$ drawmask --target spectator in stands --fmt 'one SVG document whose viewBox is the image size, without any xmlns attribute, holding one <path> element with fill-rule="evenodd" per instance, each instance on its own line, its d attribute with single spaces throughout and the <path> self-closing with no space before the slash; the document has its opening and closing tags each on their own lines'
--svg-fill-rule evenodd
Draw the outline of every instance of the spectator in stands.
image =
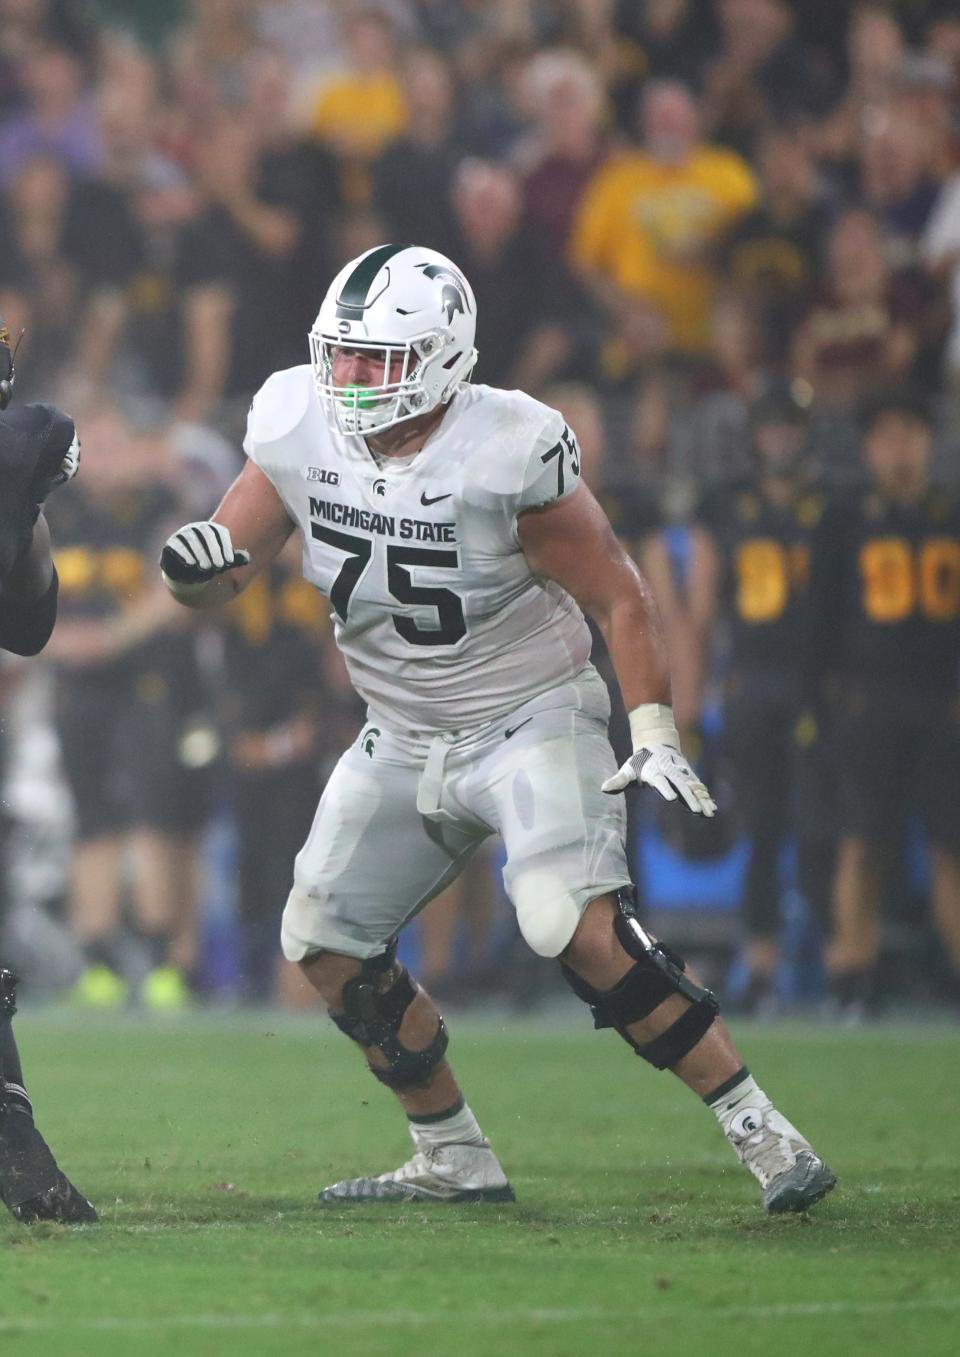
<svg viewBox="0 0 960 1357">
<path fill-rule="evenodd" d="M 922 315 L 922 298 L 910 279 L 891 273 L 884 256 L 882 235 L 875 217 L 860 208 L 842 214 L 828 238 L 827 276 L 820 297 L 813 302 L 793 341 L 793 372 L 810 383 L 819 402 L 849 411 L 882 387 L 908 378 L 919 343 Z"/>
<path fill-rule="evenodd" d="M 642 298 L 660 309 L 668 326 L 670 347 L 685 354 L 702 354 L 708 345 L 710 309 L 717 283 L 710 252 L 738 218 L 754 205 L 757 189 L 752 172 L 738 154 L 701 142 L 698 110 L 691 92 L 676 82 L 654 82 L 646 87 L 642 105 L 643 149 L 611 156 L 588 185 L 571 241 L 573 263 L 604 305 L 615 311 L 624 298 Z"/>
<path fill-rule="evenodd" d="M 195 148 L 194 181 L 200 196 L 200 214 L 187 221 L 179 235 L 176 276 L 183 293 L 185 373 L 177 411 L 182 418 L 211 418 L 225 400 L 244 407 L 271 370 L 297 361 L 302 351 L 288 307 L 302 281 L 294 277 L 294 264 L 308 226 L 323 228 L 321 222 L 308 222 L 308 201 L 294 167 L 282 153 L 274 154 L 264 143 L 264 123 L 250 110 L 221 113 L 201 134 Z"/>
<path fill-rule="evenodd" d="M 756 142 L 756 162 L 761 184 L 760 203 L 737 222 L 723 243 L 722 256 L 724 272 L 729 283 L 761 313 L 778 362 L 786 361 L 790 337 L 813 295 L 828 217 L 815 165 L 802 130 L 796 127 L 767 127 Z"/>
<path fill-rule="evenodd" d="M 905 113 L 896 117 L 892 110 L 888 116 L 879 116 L 863 133 L 860 146 L 860 173 L 859 196 L 863 204 L 877 219 L 883 233 L 885 259 L 896 271 L 917 266 L 919 258 L 919 242 L 939 193 L 940 183 L 934 171 L 931 145 L 924 126 Z"/>
<path fill-rule="evenodd" d="M 711 9 L 695 0 L 649 0 L 645 5 L 619 5 L 616 17 L 617 30 L 634 50 L 628 56 L 628 71 L 636 67 L 638 77 L 678 80 L 692 88 L 700 88 L 705 65 L 716 49 L 716 26 Z M 627 133 L 632 129 L 639 79 L 622 81 L 614 95 L 618 123 Z"/>
<path fill-rule="evenodd" d="M 940 289 L 945 285 L 949 289 L 950 309 L 949 331 L 945 345 L 943 373 L 954 395 L 960 391 L 960 173 L 954 173 L 941 186 L 926 226 L 920 246 L 920 253 L 934 286 Z"/>
<path fill-rule="evenodd" d="M 891 7 L 876 0 L 866 0 L 856 5 L 847 29 L 847 82 L 840 98 L 819 124 L 811 140 L 818 158 L 842 170 L 849 170 L 854 164 L 862 128 L 887 108 L 906 54 L 904 34 Z"/>
<path fill-rule="evenodd" d="M 521 186 L 517 175 L 506 166 L 470 159 L 461 164 L 452 188 L 457 237 L 453 256 L 471 281 L 478 302 L 477 347 L 480 355 L 476 373 L 477 379 L 499 386 L 518 387 L 535 392 L 566 364 L 571 350 L 568 329 L 563 323 L 562 308 L 566 295 L 562 278 L 543 241 L 523 224 Z"/>
<path fill-rule="evenodd" d="M 1 215 L 6 216 L 12 258 L 17 261 L 32 295 L 31 340 L 37 355 L 37 365 L 31 365 L 30 382 L 41 383 L 66 367 L 89 386 L 104 378 L 124 316 L 124 297 L 140 259 L 139 237 L 125 194 L 102 179 L 70 179 L 61 162 L 49 156 L 35 156 L 24 162 L 11 184 Z"/>
<path fill-rule="evenodd" d="M 75 991 L 78 1002 L 109 1007 L 126 1001 L 127 987 L 118 950 L 118 929 L 127 867 L 130 871 L 134 913 L 150 969 L 141 989 L 144 1003 L 160 1008 L 181 1006 L 186 998 L 185 975 L 192 966 L 195 840 L 202 823 L 205 786 L 183 760 L 184 713 L 174 685 L 184 679 L 186 653 L 156 571 L 157 552 L 178 507 L 160 479 L 160 468 L 140 462 L 131 428 L 120 412 L 103 397 L 84 414 L 84 484 L 50 511 L 56 513 L 57 567 L 60 579 L 60 621 L 46 653 L 57 668 L 57 720 L 65 776 L 73 794 L 77 840 L 72 862 L 71 917 L 88 965 Z"/>
<path fill-rule="evenodd" d="M 88 16 L 79 14 L 76 7 L 60 0 L 4 0 L 0 7 L 0 117 L 21 108 L 24 101 L 23 75 L 27 59 L 42 45 L 49 43 L 72 53 L 86 64 L 91 62 L 98 35 Z"/>
<path fill-rule="evenodd" d="M 459 88 L 464 110 L 464 130 L 468 153 L 483 159 L 510 159 L 529 130 L 530 113 L 526 101 L 526 75 L 530 54 L 529 45 L 502 41 L 494 31 L 466 45 L 458 54 L 456 65 L 461 81 Z"/>
<path fill-rule="evenodd" d="M 355 206 L 369 202 L 371 187 L 367 167 L 393 139 L 400 135 L 408 126 L 408 112 L 399 75 L 400 53 L 394 25 L 387 13 L 372 6 L 352 11 L 345 20 L 346 70 L 326 80 L 316 97 L 310 122 L 313 134 L 332 149 L 343 164 L 342 192 L 345 199 Z"/>
<path fill-rule="evenodd" d="M 927 161 L 936 176 L 941 179 L 955 167 L 957 156 L 957 131 L 955 121 L 956 76 L 951 63 L 945 58 L 932 53 L 909 52 L 898 70 L 891 102 L 891 117 L 897 122 L 905 119 L 923 129 Z"/>
<path fill-rule="evenodd" d="M 409 119 L 406 131 L 388 145 L 372 167 L 374 209 L 382 219 L 390 240 L 415 242 L 451 255 L 454 231 L 449 191 L 461 155 L 453 73 L 449 61 L 427 48 L 417 48 L 407 56 L 403 68 L 403 91 Z"/>
<path fill-rule="evenodd" d="M 227 104 L 241 104 L 245 101 L 248 66 L 257 54 L 259 45 L 256 24 L 256 6 L 253 0 L 196 0 L 186 11 L 186 20 L 170 43 L 169 67 L 173 82 L 176 103 L 188 121 L 201 121 Z"/>
<path fill-rule="evenodd" d="M 776 367 L 766 317 L 754 290 L 730 288 L 719 295 L 712 313 L 712 364 L 700 374 L 693 392 L 695 399 L 685 406 L 672 436 L 677 466 L 701 488 L 731 484 L 750 475 L 755 468 L 749 418 L 750 408 L 768 386 Z"/>
<path fill-rule="evenodd" d="M 704 102 L 706 123 L 718 139 L 747 153 L 757 129 L 767 124 L 821 113 L 826 109 L 833 85 L 831 74 L 795 36 L 796 8 L 785 0 L 717 0 L 716 7 L 720 36 L 718 55 L 706 68 Z"/>
<path fill-rule="evenodd" d="M 525 220 L 547 240 L 557 258 L 565 257 L 569 236 L 584 191 L 607 152 L 604 91 L 595 71 L 579 53 L 552 49 L 535 56 L 527 70 L 528 97 L 534 117 L 534 129 L 517 156 L 524 175 Z"/>
<path fill-rule="evenodd" d="M 47 41 L 25 56 L 21 80 L 26 99 L 26 107 L 7 116 L 0 125 L 0 183 L 8 184 L 29 159 L 44 155 L 54 156 L 73 175 L 91 175 L 96 173 L 102 161 L 102 148 L 95 102 L 85 87 L 84 71 L 79 60 L 67 49 Z"/>
<path fill-rule="evenodd" d="M 339 74 L 343 64 L 343 31 L 341 18 L 342 4 L 337 0 L 259 0 L 256 8 L 255 19 L 260 41 L 269 51 L 279 53 L 292 74 L 293 98 L 297 106 L 308 94 L 312 102 L 318 77 L 325 78 L 330 74 Z"/>
<path fill-rule="evenodd" d="M 908 816 L 921 815 L 930 847 L 932 916 L 943 945 L 941 977 L 954 1004 L 960 1003 L 960 824 L 956 812 L 957 770 L 960 766 L 957 677 L 960 660 L 960 507 L 955 497 L 931 483 L 931 418 L 925 401 L 909 390 L 887 388 L 868 406 L 863 447 L 870 483 L 862 493 L 827 510 L 812 550 L 809 658 L 812 675 L 833 709 L 832 741 L 840 794 L 840 841 L 828 962 L 838 1001 L 855 1012 L 878 1002 L 885 851 L 901 841 Z"/>
<path fill-rule="evenodd" d="M 605 329 L 591 363 L 587 369 L 593 382 L 609 395 L 633 395 L 640 384 L 661 368 L 668 353 L 669 334 L 663 313 L 652 303 L 643 297 L 623 299 L 605 318 Z"/>
<path fill-rule="evenodd" d="M 923 48 L 924 52 L 940 59 L 948 64 L 953 74 L 954 89 L 960 79 L 960 7 L 951 0 L 947 0 L 941 4 L 935 4 L 926 21 Z"/>
</svg>

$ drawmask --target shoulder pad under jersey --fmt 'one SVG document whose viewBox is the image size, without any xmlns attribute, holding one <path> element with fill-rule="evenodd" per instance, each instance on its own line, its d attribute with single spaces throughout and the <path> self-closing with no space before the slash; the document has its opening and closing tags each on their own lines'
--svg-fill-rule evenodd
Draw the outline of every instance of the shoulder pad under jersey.
<svg viewBox="0 0 960 1357">
<path fill-rule="evenodd" d="M 243 444 L 249 454 L 253 447 L 275 443 L 292 433 L 304 419 L 311 401 L 316 400 L 312 369 L 308 364 L 274 372 L 266 381 L 254 397 L 248 416 L 247 434 Z"/>
</svg>

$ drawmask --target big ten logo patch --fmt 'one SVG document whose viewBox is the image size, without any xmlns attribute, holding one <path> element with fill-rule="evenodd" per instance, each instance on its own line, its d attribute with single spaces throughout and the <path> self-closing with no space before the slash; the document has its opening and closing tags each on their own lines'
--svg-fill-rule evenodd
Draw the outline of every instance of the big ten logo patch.
<svg viewBox="0 0 960 1357">
<path fill-rule="evenodd" d="M 340 472 L 331 469 L 313 466 L 309 466 L 306 470 L 306 477 L 308 481 L 325 484 L 336 485 L 340 484 Z"/>
</svg>

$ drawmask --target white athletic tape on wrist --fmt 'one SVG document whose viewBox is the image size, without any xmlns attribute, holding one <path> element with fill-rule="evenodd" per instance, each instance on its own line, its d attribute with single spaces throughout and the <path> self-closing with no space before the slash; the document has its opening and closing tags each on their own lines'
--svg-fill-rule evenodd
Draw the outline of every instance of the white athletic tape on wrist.
<svg viewBox="0 0 960 1357">
<path fill-rule="evenodd" d="M 188 598 L 202 590 L 210 583 L 210 579 L 191 582 L 173 580 L 161 569 L 162 580 L 175 598 Z"/>
<path fill-rule="evenodd" d="M 654 703 L 640 705 L 629 712 L 628 717 L 634 751 L 657 744 L 666 744 L 680 753 L 681 746 L 671 706 Z"/>
</svg>

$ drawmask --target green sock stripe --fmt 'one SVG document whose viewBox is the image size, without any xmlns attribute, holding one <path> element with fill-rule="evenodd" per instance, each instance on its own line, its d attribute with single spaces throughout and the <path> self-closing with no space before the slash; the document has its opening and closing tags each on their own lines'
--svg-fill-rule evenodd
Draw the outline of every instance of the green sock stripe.
<svg viewBox="0 0 960 1357">
<path fill-rule="evenodd" d="M 408 1119 L 412 1124 L 425 1125 L 435 1124 L 452 1118 L 462 1111 L 465 1105 L 465 1098 L 461 1095 L 457 1102 L 449 1108 L 439 1112 L 434 1113 L 408 1114 Z"/>
<path fill-rule="evenodd" d="M 750 1077 L 750 1070 L 744 1065 L 736 1073 L 707 1095 L 703 1096 L 703 1101 L 709 1106 L 725 1095 L 745 1079 Z"/>
</svg>

